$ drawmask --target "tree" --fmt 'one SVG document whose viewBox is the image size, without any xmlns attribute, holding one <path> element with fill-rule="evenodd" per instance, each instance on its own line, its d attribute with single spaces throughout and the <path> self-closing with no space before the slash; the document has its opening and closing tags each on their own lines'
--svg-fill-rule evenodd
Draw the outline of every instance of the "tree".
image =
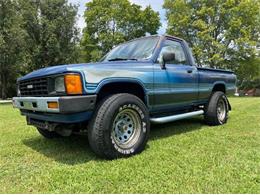
<svg viewBox="0 0 260 195">
<path fill-rule="evenodd" d="M 207 65 L 211 67 L 224 68 L 235 70 L 239 67 L 235 64 L 251 58 L 255 55 L 255 48 L 256 42 L 259 38 L 259 28 L 260 24 L 259 20 L 260 6 L 260 0 L 227 0 L 202 0 L 198 1 L 194 0 L 165 0 L 164 5 L 168 22 L 167 33 L 184 38 L 188 41 L 192 48 L 196 60 L 199 65 Z"/>
<path fill-rule="evenodd" d="M 72 63 L 78 61 L 79 53 L 79 45 L 78 28 L 76 27 L 77 11 L 77 6 L 68 3 L 67 0 L 35 0 L 31 1 L 23 0 L 5 0 L 0 2 L 0 90 L 0 97 L 3 98 L 10 97 L 15 94 L 15 86 L 17 77 L 33 70 L 52 65 Z"/>
<path fill-rule="evenodd" d="M 18 5 L 17 1 L 13 0 L 7 0 L 3 1 L 0 1 L 0 90 L 0 96 L 3 100 L 15 92 L 15 82 L 20 69 L 19 65 L 24 61 L 24 49 L 25 41 L 24 39 L 26 34 L 22 27 L 22 23 L 23 21 L 21 16 L 19 13 Z"/>
<path fill-rule="evenodd" d="M 246 89 L 259 88 L 260 90 L 260 58 L 258 57 L 259 58 L 255 57 L 257 58 L 253 58 L 246 60 L 248 61 L 242 61 L 239 63 L 240 65 L 237 70 L 236 72 L 238 77 L 238 85 L 240 89 Z"/>
<path fill-rule="evenodd" d="M 135 4 L 131 4 L 128 0 L 94 0 L 86 4 L 86 10 L 84 15 L 86 23 L 86 27 L 84 28 L 82 41 L 81 44 L 84 58 L 86 61 L 97 60 L 106 53 L 114 46 L 125 41 L 138 37 L 143 36 L 147 33 L 155 34 L 160 26 L 159 13 L 152 10 L 150 6 L 146 7 L 143 11 L 140 6 Z"/>
<path fill-rule="evenodd" d="M 76 26 L 77 12 L 77 6 L 70 4 L 68 4 L 67 0 L 33 0 L 35 1 L 20 0 L 20 4 L 22 13 L 24 20 L 24 28 L 27 33 L 27 65 L 25 72 L 31 71 L 37 69 L 53 65 L 72 63 L 78 62 L 78 49 L 77 45 L 79 42 L 79 31 Z"/>
</svg>

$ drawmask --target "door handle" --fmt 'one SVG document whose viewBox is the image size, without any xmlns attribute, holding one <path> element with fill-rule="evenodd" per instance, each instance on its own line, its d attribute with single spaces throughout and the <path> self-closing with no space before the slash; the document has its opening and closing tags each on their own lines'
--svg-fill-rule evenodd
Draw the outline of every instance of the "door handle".
<svg viewBox="0 0 260 195">
<path fill-rule="evenodd" d="M 194 71 L 192 70 L 187 70 L 187 73 L 192 73 Z"/>
</svg>

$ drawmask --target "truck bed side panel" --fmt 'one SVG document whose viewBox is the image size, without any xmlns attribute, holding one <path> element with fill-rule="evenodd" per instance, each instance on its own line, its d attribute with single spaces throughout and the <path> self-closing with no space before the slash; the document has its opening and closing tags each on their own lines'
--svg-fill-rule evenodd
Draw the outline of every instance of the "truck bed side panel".
<svg viewBox="0 0 260 195">
<path fill-rule="evenodd" d="M 205 68 L 198 68 L 199 72 L 199 100 L 202 101 L 207 101 L 212 92 L 213 89 L 217 84 L 226 86 L 225 87 L 225 90 L 227 95 L 233 94 L 235 91 L 236 85 L 235 87 L 236 77 L 233 72 L 229 71 L 222 70 L 218 70 Z"/>
</svg>

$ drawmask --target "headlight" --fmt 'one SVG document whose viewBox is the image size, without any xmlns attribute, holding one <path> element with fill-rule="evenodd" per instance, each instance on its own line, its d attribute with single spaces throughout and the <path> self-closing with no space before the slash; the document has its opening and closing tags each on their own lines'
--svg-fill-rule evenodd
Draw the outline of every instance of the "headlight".
<svg viewBox="0 0 260 195">
<path fill-rule="evenodd" d="M 64 77 L 65 76 L 61 76 L 56 78 L 55 79 L 55 91 L 58 92 L 65 92 Z"/>
</svg>

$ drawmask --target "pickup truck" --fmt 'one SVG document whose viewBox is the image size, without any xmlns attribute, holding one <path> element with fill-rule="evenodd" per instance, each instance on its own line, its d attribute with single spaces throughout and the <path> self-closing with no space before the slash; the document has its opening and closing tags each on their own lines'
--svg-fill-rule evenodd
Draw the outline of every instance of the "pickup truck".
<svg viewBox="0 0 260 195">
<path fill-rule="evenodd" d="M 171 36 L 160 36 L 156 35 L 135 39 L 115 47 L 97 63 L 77 64 L 50 67 L 38 70 L 18 79 L 17 96 L 12 99 L 14 107 L 19 108 L 22 115 L 26 116 L 27 123 L 36 127 L 41 135 L 47 138 L 69 136 L 73 133 L 87 133 L 89 144 L 93 151 L 102 158 L 113 159 L 121 157 L 127 157 L 142 152 L 148 140 L 150 129 L 150 123 L 160 124 L 203 114 L 205 122 L 210 125 L 221 125 L 227 122 L 228 112 L 232 109 L 226 96 L 235 92 L 236 75 L 230 71 L 197 67 L 191 52 L 185 40 Z"/>
</svg>

